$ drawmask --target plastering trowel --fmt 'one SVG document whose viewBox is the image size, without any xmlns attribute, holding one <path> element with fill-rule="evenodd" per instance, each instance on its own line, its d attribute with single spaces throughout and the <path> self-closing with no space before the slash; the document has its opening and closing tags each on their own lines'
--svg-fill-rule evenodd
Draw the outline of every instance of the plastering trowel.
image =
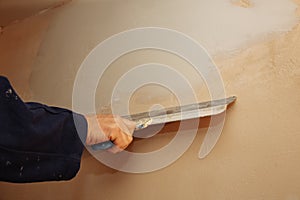
<svg viewBox="0 0 300 200">
<path fill-rule="evenodd" d="M 136 126 L 135 130 L 140 130 L 145 128 L 149 126 L 149 125 L 162 124 L 177 121 L 185 120 L 202 117 L 210 116 L 219 114 L 225 111 L 228 105 L 232 103 L 236 100 L 236 96 L 232 96 L 227 98 L 204 102 L 182 106 L 172 107 L 164 109 L 151 111 L 152 112 L 145 112 L 132 115 L 124 116 L 122 117 L 136 122 Z M 110 140 L 99 144 L 92 145 L 92 150 L 103 150 L 111 148 L 114 144 Z M 212 142 L 212 147 L 205 147 L 211 150 L 216 142 Z M 216 141 L 218 138 L 216 136 Z"/>
</svg>

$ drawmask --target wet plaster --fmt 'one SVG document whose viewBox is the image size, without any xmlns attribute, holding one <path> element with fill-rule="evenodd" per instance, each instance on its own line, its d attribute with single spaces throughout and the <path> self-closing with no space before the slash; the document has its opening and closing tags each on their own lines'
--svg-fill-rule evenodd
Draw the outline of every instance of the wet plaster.
<svg viewBox="0 0 300 200">
<path fill-rule="evenodd" d="M 300 99 L 299 87 L 300 81 L 300 25 L 298 24 L 290 31 L 249 45 L 245 48 L 231 55 L 216 54 L 214 58 L 223 78 L 227 94 L 234 94 L 238 96 L 238 101 L 226 112 L 226 122 L 220 139 L 210 155 L 204 159 L 199 160 L 197 155 L 209 123 L 209 118 L 201 119 L 196 139 L 184 155 L 173 164 L 161 170 L 145 174 L 130 174 L 116 171 L 105 166 L 93 158 L 88 152 L 84 152 L 81 169 L 77 177 L 73 180 L 68 182 L 33 184 L 23 185 L 0 183 L 1 198 L 8 199 L 70 199 L 220 199 L 300 199 L 300 159 L 299 155 L 300 151 L 299 121 Z M 48 30 L 36 57 L 30 57 L 29 61 L 34 63 L 29 86 L 33 93 L 32 98 L 46 103 L 62 106 L 71 107 L 71 95 L 72 81 L 81 62 L 85 56 L 101 39 L 108 37 L 111 33 L 120 31 L 117 27 L 125 27 L 116 19 L 104 26 L 108 32 L 96 28 L 93 21 L 72 21 L 71 17 L 63 18 L 81 10 L 90 11 L 91 15 L 96 11 L 89 7 L 78 7 L 72 3 L 62 12 L 58 14 Z M 155 59 L 159 62 L 164 62 L 178 68 L 189 65 L 171 55 L 148 51 L 146 56 L 141 51 L 116 61 L 113 65 L 110 73 L 116 72 L 115 76 L 109 76 L 113 83 L 122 72 L 127 70 L 131 65 Z M 165 126 L 156 136 L 146 139 L 136 139 L 129 148 L 131 152 L 147 152 L 159 149 L 166 144 L 175 136 L 180 123 L 172 123 Z M 99 86 L 99 108 L 110 100 L 101 97 L 101 92 L 107 94 L 112 89 Z M 115 11 L 109 2 L 104 1 L 103 7 L 104 11 L 95 16 L 100 16 Z M 143 101 L 144 91 L 137 91 L 132 100 L 138 103 Z M 26 81 L 18 83 L 22 76 L 11 74 L 13 80 L 20 89 Z M 83 28 L 77 24 L 85 24 L 91 31 L 83 33 Z M 230 1 L 242 6 L 247 5 L 247 1 Z M 148 109 L 145 105 L 140 104 L 138 109 Z M 28 57 L 26 53 L 20 60 L 26 61 Z M 189 74 L 194 71 L 181 70 Z M 161 89 L 162 94 L 170 91 Z M 70 29 L 70 25 L 79 29 Z M 93 40 L 91 35 L 99 37 Z M 193 81 L 198 78 L 191 75 Z M 87 34 L 91 37 L 81 37 Z M 121 64 L 125 68 L 118 68 Z M 207 94 L 203 88 L 203 95 Z M 82 47 L 77 50 L 77 45 Z M 299 5 L 300 1 L 294 1 Z M 295 12 L 300 14 L 299 9 Z M 163 102 L 168 105 L 168 101 Z"/>
</svg>

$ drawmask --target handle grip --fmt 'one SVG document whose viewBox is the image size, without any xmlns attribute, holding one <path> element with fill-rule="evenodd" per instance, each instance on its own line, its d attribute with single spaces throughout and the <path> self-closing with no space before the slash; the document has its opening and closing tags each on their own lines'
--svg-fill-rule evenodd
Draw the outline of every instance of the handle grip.
<svg viewBox="0 0 300 200">
<path fill-rule="evenodd" d="M 105 141 L 107 142 L 98 143 L 100 144 L 95 144 L 91 146 L 93 150 L 97 151 L 100 150 L 105 150 L 110 148 L 114 146 L 114 143 L 111 141 Z"/>
</svg>

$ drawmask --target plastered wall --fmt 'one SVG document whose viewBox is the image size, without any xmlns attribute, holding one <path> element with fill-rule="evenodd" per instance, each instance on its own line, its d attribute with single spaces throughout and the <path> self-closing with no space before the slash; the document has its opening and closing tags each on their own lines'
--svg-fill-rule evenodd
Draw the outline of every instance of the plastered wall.
<svg viewBox="0 0 300 200">
<path fill-rule="evenodd" d="M 299 86 L 300 82 L 300 26 L 297 24 L 290 27 L 290 31 L 265 37 L 245 44 L 242 50 L 225 54 L 214 54 L 214 59 L 222 75 L 227 94 L 236 94 L 239 100 L 227 111 L 225 125 L 219 141 L 209 156 L 201 160 L 196 157 L 210 122 L 208 118 L 200 120 L 197 136 L 188 150 L 173 164 L 158 171 L 142 174 L 123 173 L 105 166 L 92 157 L 88 152 L 84 152 L 81 169 L 76 178 L 68 182 L 25 184 L 26 185 L 0 183 L 0 199 L 144 199 L 282 199 L 293 200 L 300 199 L 300 156 L 299 116 L 300 104 Z M 142 26 L 167 26 L 196 37 L 197 26 L 178 20 L 189 14 L 176 12 L 184 4 L 186 10 L 194 4 L 181 3 L 177 4 L 165 1 L 161 7 L 158 1 L 127 2 L 123 4 L 117 1 L 91 1 L 87 3 L 74 1 L 64 6 L 4 28 L 0 38 L 0 73 L 8 76 L 24 99 L 38 101 L 53 105 L 71 108 L 72 86 L 78 68 L 85 57 L 97 44 L 111 35 L 127 29 Z M 126 72 L 126 67 L 152 61 L 163 62 L 181 70 L 195 82 L 198 78 L 193 76 L 188 64 L 172 55 L 153 51 L 135 52 L 115 62 L 107 73 L 112 84 L 121 73 L 118 69 L 123 65 Z M 128 150 L 136 152 L 147 152 L 157 150 L 170 142 L 176 133 L 179 123 L 168 124 L 158 135 L 151 138 L 135 140 Z M 112 86 L 99 86 L 97 95 L 98 109 L 109 102 L 109 96 Z M 140 98 L 137 92 L 133 98 L 137 106 L 133 110 L 146 109 L 143 91 L 140 91 Z M 165 105 L 176 103 L 173 98 L 160 99 L 153 93 L 152 99 Z M 202 83 L 193 85 L 202 92 L 198 98 L 206 98 L 207 92 Z M 161 89 L 160 93 L 165 95 L 169 92 Z M 294 11 L 296 16 L 300 14 L 298 9 Z M 298 6 L 300 1 L 294 1 Z"/>
<path fill-rule="evenodd" d="M 25 2 L 21 2 L 17 0 L 2 0 L 0 3 L 0 26 L 3 27 L 15 22 L 22 20 L 31 16 L 36 15 L 40 12 L 44 12 L 46 10 L 50 8 L 55 7 L 62 5 L 69 1 L 61 0 L 29 0 Z"/>
</svg>

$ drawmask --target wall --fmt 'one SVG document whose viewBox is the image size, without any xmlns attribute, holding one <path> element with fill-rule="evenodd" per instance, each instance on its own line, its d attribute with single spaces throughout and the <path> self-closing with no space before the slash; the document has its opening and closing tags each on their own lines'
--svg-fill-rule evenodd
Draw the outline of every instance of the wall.
<svg viewBox="0 0 300 200">
<path fill-rule="evenodd" d="M 201 144 L 207 130 L 209 119 L 204 119 L 200 122 L 197 136 L 189 149 L 173 164 L 161 170 L 144 174 L 132 174 L 120 172 L 106 167 L 91 156 L 88 152 L 84 152 L 81 169 L 77 177 L 70 182 L 29 184 L 23 185 L 0 183 L 1 199 L 8 199 L 72 199 L 215 199 L 300 199 L 300 164 L 299 149 L 300 141 L 298 124 L 300 104 L 299 86 L 300 42 L 300 26 L 293 21 L 287 24 L 288 20 L 282 24 L 277 24 L 270 30 L 258 34 L 255 40 L 235 44 L 233 48 L 244 48 L 232 54 L 232 49 L 225 45 L 220 46 L 231 51 L 223 53 L 215 51 L 213 42 L 209 51 L 214 51 L 214 58 L 222 75 L 227 94 L 236 94 L 239 100 L 226 112 L 226 122 L 220 139 L 210 155 L 201 161 L 197 156 Z M 8 60 L 0 65 L 12 65 L 18 68 L 23 62 L 27 64 L 26 79 L 21 82 L 23 76 L 14 69 L 1 68 L 1 74 L 7 74 L 19 91 L 23 91 L 23 83 L 27 83 L 30 95 L 26 98 L 58 106 L 71 107 L 72 87 L 76 72 L 86 55 L 100 42 L 111 35 L 127 29 L 142 26 L 163 26 L 181 31 L 201 41 L 200 31 L 189 9 L 198 10 L 194 0 L 189 3 L 165 1 L 161 3 L 157 1 L 145 1 L 138 3 L 134 1 L 128 1 L 124 4 L 117 1 L 75 1 L 55 11 L 31 18 L 20 24 L 5 28 L 0 38 L 0 52 L 7 52 L 1 60 Z M 121 59 L 112 64 L 110 73 L 116 72 L 120 73 L 112 78 L 112 85 L 122 72 L 112 69 L 120 69 L 125 70 L 135 65 L 152 61 L 163 62 L 181 70 L 190 69 L 188 64 L 172 55 L 151 51 L 137 52 Z M 135 152 L 146 152 L 158 149 L 168 143 L 175 136 L 179 123 L 168 124 L 158 135 L 148 139 L 136 139 L 129 149 Z M 97 96 L 99 103 L 98 108 L 108 103 L 112 86 L 104 87 L 99 86 Z M 13 34 L 24 33 L 24 38 L 16 42 Z M 269 31 L 281 29 L 288 31 L 281 34 L 270 34 Z M 187 70 L 187 75 L 196 82 L 196 77 L 192 76 L 192 71 Z M 239 5 L 246 5 L 247 1 L 234 1 Z M 28 31 L 25 23 L 28 23 L 35 28 Z M 170 105 L 174 99 L 167 99 L 164 103 Z M 139 109 L 145 109 L 141 103 L 146 101 L 142 98 Z M 22 53 L 15 52 L 13 49 L 23 49 Z M 298 7 L 295 14 L 300 15 Z M 9 43 L 13 45 L 8 52 Z M 14 59 L 14 55 L 19 55 L 18 59 Z M 169 93 L 162 90 L 161 94 Z M 243 41 L 244 35 L 239 36 Z M 203 96 L 207 94 L 203 89 Z M 294 1 L 299 5 L 300 1 Z"/>
<path fill-rule="evenodd" d="M 2 0 L 0 3 L 0 27 L 3 27 L 8 25 L 12 23 L 37 14 L 46 10 L 52 7 L 56 7 L 63 4 L 68 1 L 58 0 L 29 0 L 25 2 L 21 2 L 17 0 Z"/>
</svg>

